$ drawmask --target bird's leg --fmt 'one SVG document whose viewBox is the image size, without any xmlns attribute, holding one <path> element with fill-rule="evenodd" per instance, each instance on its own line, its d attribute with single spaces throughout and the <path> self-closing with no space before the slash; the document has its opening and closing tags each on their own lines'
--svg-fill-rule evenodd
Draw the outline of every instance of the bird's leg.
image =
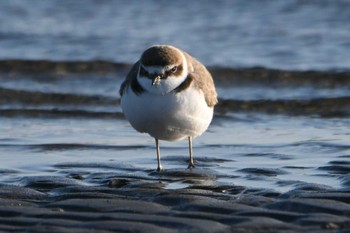
<svg viewBox="0 0 350 233">
<path fill-rule="evenodd" d="M 188 167 L 189 169 L 194 168 L 195 168 L 193 160 L 193 156 L 192 145 L 192 137 L 190 136 L 188 137 L 189 147 L 189 157 L 190 155 Z"/>
<path fill-rule="evenodd" d="M 158 165 L 157 170 L 158 172 L 162 171 L 162 168 L 160 160 L 160 151 L 159 140 L 157 139 L 155 139 L 156 144 L 157 156 L 157 163 Z"/>
</svg>

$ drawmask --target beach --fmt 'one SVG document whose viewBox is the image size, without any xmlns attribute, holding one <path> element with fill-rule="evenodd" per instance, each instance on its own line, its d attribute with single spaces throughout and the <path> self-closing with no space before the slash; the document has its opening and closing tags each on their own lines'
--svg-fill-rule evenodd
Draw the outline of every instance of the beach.
<svg viewBox="0 0 350 233">
<path fill-rule="evenodd" d="M 350 233 L 350 62 L 349 57 L 350 1 L 250 0 L 189 1 L 181 0 L 172 2 L 160 0 L 138 1 L 112 0 L 97 1 L 89 0 L 11 0 L 0 3 L 0 232 L 163 232 L 312 233 Z M 154 139 L 148 135 L 136 132 L 125 118 L 120 105 L 119 88 L 129 71 L 145 49 L 154 44 L 170 44 L 187 52 L 203 63 L 213 76 L 219 101 L 214 110 L 214 117 L 207 131 L 193 140 L 194 168 L 188 169 L 188 145 L 186 141 L 172 142 L 160 141 L 163 172 L 156 172 L 157 161 Z"/>
</svg>

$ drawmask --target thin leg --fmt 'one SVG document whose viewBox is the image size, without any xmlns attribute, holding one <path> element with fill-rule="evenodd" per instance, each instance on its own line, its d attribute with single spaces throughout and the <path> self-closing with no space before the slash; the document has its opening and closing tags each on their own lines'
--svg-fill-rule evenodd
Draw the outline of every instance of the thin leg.
<svg viewBox="0 0 350 233">
<path fill-rule="evenodd" d="M 155 139 L 156 144 L 157 156 L 157 163 L 158 165 L 157 170 L 158 172 L 162 171 L 162 168 L 160 160 L 160 151 L 159 140 L 157 139 Z"/>
<path fill-rule="evenodd" d="M 191 168 L 195 168 L 193 160 L 193 156 L 192 145 L 192 137 L 190 136 L 188 137 L 189 147 L 189 154 L 190 158 L 189 159 L 189 163 L 188 167 L 189 169 Z"/>
</svg>

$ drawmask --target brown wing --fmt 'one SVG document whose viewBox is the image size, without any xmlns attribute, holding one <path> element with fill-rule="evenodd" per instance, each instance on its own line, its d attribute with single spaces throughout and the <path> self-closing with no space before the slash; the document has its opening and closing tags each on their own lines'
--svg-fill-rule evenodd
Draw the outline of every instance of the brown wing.
<svg viewBox="0 0 350 233">
<path fill-rule="evenodd" d="M 190 78 L 192 79 L 195 87 L 203 91 L 207 105 L 211 107 L 215 106 L 218 103 L 217 96 L 213 79 L 211 75 L 204 65 L 201 63 L 196 59 L 185 52 L 183 52 L 185 56 L 188 63 L 188 69 Z"/>
<path fill-rule="evenodd" d="M 129 72 L 126 77 L 126 78 L 121 85 L 119 91 L 120 96 L 124 96 L 123 95 L 131 85 L 132 90 L 137 94 L 140 94 L 145 91 L 144 90 L 140 84 L 138 83 L 136 78 L 138 73 L 139 65 L 139 61 L 134 64 Z"/>
</svg>

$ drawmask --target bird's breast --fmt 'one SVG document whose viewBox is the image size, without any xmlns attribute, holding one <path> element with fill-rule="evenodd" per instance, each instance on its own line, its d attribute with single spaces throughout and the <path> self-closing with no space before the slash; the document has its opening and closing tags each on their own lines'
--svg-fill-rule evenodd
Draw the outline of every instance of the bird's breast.
<svg viewBox="0 0 350 233">
<path fill-rule="evenodd" d="M 121 100 L 122 109 L 126 117 L 131 124 L 137 131 L 147 133 L 156 138 L 163 140 L 179 140 L 189 136 L 197 136 L 203 133 L 207 128 L 212 120 L 213 112 L 213 108 L 207 106 L 202 92 L 192 87 L 178 93 L 172 92 L 164 95 L 160 95 L 146 92 L 140 95 L 136 95 L 129 89 L 123 96 Z"/>
</svg>

